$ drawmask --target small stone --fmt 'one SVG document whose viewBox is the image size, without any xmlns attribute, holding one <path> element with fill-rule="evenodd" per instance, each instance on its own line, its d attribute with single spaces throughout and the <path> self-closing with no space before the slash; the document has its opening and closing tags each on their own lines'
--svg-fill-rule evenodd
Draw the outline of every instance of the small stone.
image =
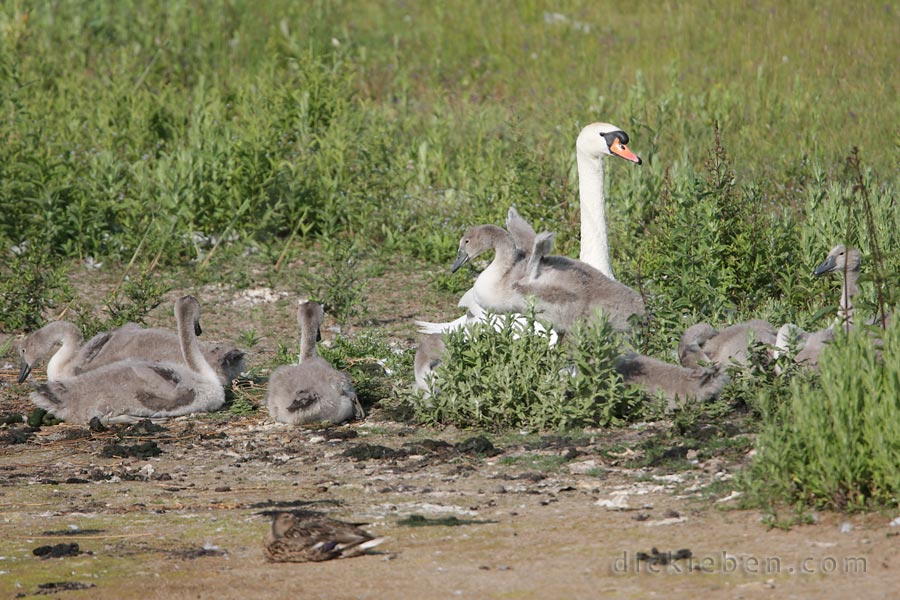
<svg viewBox="0 0 900 600">
<path fill-rule="evenodd" d="M 108 431 L 108 428 L 100 421 L 99 417 L 93 416 L 89 423 L 89 428 L 91 432 L 102 433 Z"/>
<path fill-rule="evenodd" d="M 214 489 L 215 492 L 230 492 L 231 488 L 228 486 L 219 486 L 215 488 Z"/>
<path fill-rule="evenodd" d="M 597 462 L 592 459 L 569 464 L 567 468 L 571 474 L 586 474 L 596 469 L 597 469 Z"/>
</svg>

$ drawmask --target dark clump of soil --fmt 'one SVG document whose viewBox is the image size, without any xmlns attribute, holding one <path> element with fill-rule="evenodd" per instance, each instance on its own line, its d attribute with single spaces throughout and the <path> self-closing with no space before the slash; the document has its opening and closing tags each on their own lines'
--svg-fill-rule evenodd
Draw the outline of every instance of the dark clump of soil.
<svg viewBox="0 0 900 600">
<path fill-rule="evenodd" d="M 101 422 L 100 418 L 95 416 L 96 417 L 92 417 L 89 423 L 89 428 L 91 432 L 102 433 L 108 431 L 108 427 L 107 427 Z"/>
<path fill-rule="evenodd" d="M 498 449 L 484 436 L 477 436 L 466 439 L 455 446 L 460 453 L 481 456 L 486 456 L 491 457 L 500 454 L 502 451 Z"/>
<path fill-rule="evenodd" d="M 63 439 L 70 440 L 74 440 L 90 438 L 92 435 L 91 429 L 84 429 L 78 428 L 76 429 L 70 429 L 64 433 Z"/>
<path fill-rule="evenodd" d="M 547 478 L 545 474 L 537 472 L 526 472 L 515 474 L 501 473 L 491 477 L 491 479 L 512 480 L 526 480 L 535 483 L 543 480 Z"/>
<path fill-rule="evenodd" d="M 525 447 L 530 450 L 557 449 L 567 448 L 579 445 L 583 445 L 583 441 L 571 436 L 557 435 L 543 435 L 538 441 L 526 443 Z"/>
<path fill-rule="evenodd" d="M 23 423 L 25 420 L 22 414 L 16 413 L 11 413 L 0 416 L 0 425 L 15 425 Z"/>
<path fill-rule="evenodd" d="M 191 560 L 203 557 L 212 556 L 226 556 L 226 552 L 217 548 L 197 547 L 199 548 L 191 548 L 167 551 L 167 554 L 172 557 L 184 560 Z"/>
<path fill-rule="evenodd" d="M 48 545 L 37 547 L 32 551 L 35 556 L 46 558 L 58 558 L 72 556 L 78 556 L 81 552 L 78 543 L 61 543 L 54 545 Z"/>
<path fill-rule="evenodd" d="M 361 444 L 345 450 L 343 456 L 356 460 L 381 459 L 401 458 L 407 455 L 406 450 L 396 450 L 385 446 L 370 444 Z"/>
<path fill-rule="evenodd" d="M 268 516 L 289 510 L 297 515 L 300 512 L 308 512 L 313 513 L 313 511 L 297 511 L 303 507 L 313 505 L 329 505 L 336 506 L 342 504 L 336 500 L 307 500 L 285 501 L 279 501 L 267 500 L 267 501 L 251 504 L 248 508 L 257 509 L 278 509 L 276 510 L 265 510 L 258 513 Z"/>
<path fill-rule="evenodd" d="M 27 426 L 29 427 L 15 428 L 11 429 L 0 437 L 0 443 L 8 445 L 12 445 L 26 443 L 31 439 L 38 428 Z"/>
<path fill-rule="evenodd" d="M 440 440 L 424 439 L 419 441 L 403 443 L 403 448 L 412 454 L 430 454 L 434 453 L 443 454 L 457 451 L 455 446 L 447 442 Z"/>
<path fill-rule="evenodd" d="M 97 586 L 92 583 L 70 582 L 50 582 L 37 585 L 37 591 L 32 594 L 22 593 L 17 594 L 15 598 L 23 598 L 29 595 L 48 595 L 55 594 L 66 591 L 75 591 L 89 589 Z"/>
<path fill-rule="evenodd" d="M 144 443 L 132 445 L 125 445 L 114 443 L 109 444 L 101 450 L 100 456 L 105 458 L 120 457 L 148 458 L 157 456 L 161 454 L 160 449 L 155 441 L 149 441 Z"/>
<path fill-rule="evenodd" d="M 68 484 L 82 484 L 89 483 L 89 480 L 83 478 L 75 477 L 69 477 L 63 481 L 63 483 Z"/>
<path fill-rule="evenodd" d="M 107 481 L 112 479 L 116 475 L 111 472 L 104 471 L 98 468 L 95 468 L 86 474 L 90 481 Z"/>
<path fill-rule="evenodd" d="M 693 555 L 690 549 L 680 549 L 674 552 L 659 552 L 657 548 L 653 547 L 650 554 L 643 552 L 637 552 L 635 555 L 638 561 L 643 561 L 655 565 L 667 565 L 674 561 L 691 558 Z"/>
<path fill-rule="evenodd" d="M 40 534 L 43 536 L 61 536 L 61 537 L 77 535 L 77 536 L 86 535 L 93 535 L 102 533 L 106 530 L 98 529 L 66 529 L 64 530 L 59 530 L 45 531 Z"/>
<path fill-rule="evenodd" d="M 324 437 L 328 440 L 343 440 L 352 439 L 358 437 L 357 431 L 350 429 L 327 429 L 323 430 L 317 431 L 315 433 Z"/>
<path fill-rule="evenodd" d="M 124 429 L 123 434 L 133 436 L 138 436 L 151 435 L 162 432 L 168 431 L 165 427 L 155 424 L 149 419 L 143 419 L 137 423 L 130 425 Z"/>
<path fill-rule="evenodd" d="M 455 516 L 431 518 L 429 518 L 416 514 L 412 514 L 396 523 L 400 526 L 413 527 L 438 526 L 456 526 L 497 523 L 496 521 L 488 520 L 461 519 Z"/>
</svg>

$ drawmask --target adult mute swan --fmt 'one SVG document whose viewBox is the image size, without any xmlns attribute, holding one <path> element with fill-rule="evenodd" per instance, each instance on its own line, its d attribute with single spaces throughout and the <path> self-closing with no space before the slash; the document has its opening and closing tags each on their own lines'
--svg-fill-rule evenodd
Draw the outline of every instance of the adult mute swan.
<svg viewBox="0 0 900 600">
<path fill-rule="evenodd" d="M 576 141 L 576 157 L 579 181 L 581 235 L 580 244 L 580 260 L 598 270 L 610 279 L 615 279 L 611 269 L 607 228 L 604 183 L 603 158 L 609 155 L 616 156 L 640 165 L 642 162 L 641 158 L 628 148 L 629 137 L 623 130 L 611 124 L 598 122 L 589 125 L 582 129 Z"/>
</svg>

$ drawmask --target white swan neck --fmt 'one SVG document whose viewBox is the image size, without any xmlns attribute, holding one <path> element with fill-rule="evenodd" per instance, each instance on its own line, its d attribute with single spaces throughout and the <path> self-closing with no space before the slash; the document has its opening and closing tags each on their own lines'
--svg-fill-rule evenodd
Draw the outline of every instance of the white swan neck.
<svg viewBox="0 0 900 600">
<path fill-rule="evenodd" d="M 595 157 L 577 150 L 577 160 L 579 184 L 581 234 L 580 245 L 580 260 L 597 269 L 610 279 L 615 279 L 611 269 L 607 231 L 604 189 L 604 178 L 602 157 Z"/>
<path fill-rule="evenodd" d="M 202 352 L 200 346 L 199 342 L 194 331 L 194 319 L 184 318 L 183 311 L 176 311 L 176 320 L 181 351 L 186 364 L 192 371 L 209 381 L 220 382 L 218 375 L 208 362 Z"/>
<path fill-rule="evenodd" d="M 840 305 L 838 312 L 838 318 L 840 322 L 845 328 L 852 326 L 853 309 L 852 302 L 852 298 L 858 291 L 857 278 L 858 280 L 858 272 L 854 271 L 846 271 L 844 274 Z"/>
<path fill-rule="evenodd" d="M 317 357 L 316 340 L 316 334 L 315 327 L 310 326 L 311 324 L 305 323 L 301 323 L 301 345 L 299 357 L 299 364 Z"/>
<path fill-rule="evenodd" d="M 63 332 L 60 337 L 62 343 L 60 348 L 55 352 L 48 362 L 46 368 L 48 381 L 53 381 L 65 377 L 73 375 L 73 362 L 83 340 L 73 325 L 70 331 L 67 327 Z"/>
</svg>

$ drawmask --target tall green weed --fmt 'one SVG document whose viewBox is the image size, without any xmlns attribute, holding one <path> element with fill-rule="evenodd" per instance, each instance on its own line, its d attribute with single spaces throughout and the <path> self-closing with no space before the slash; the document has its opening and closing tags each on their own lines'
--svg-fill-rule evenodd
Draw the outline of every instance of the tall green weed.
<svg viewBox="0 0 900 600">
<path fill-rule="evenodd" d="M 820 358 L 821 380 L 816 382 L 798 380 L 791 383 L 790 394 L 784 404 L 768 404 L 757 443 L 757 452 L 747 474 L 747 486 L 767 502 L 774 500 L 840 510 L 857 510 L 878 506 L 896 506 L 900 497 L 900 325 L 895 320 L 880 338 L 863 329 L 854 330 L 847 336 L 841 336 L 823 352 Z"/>
</svg>

